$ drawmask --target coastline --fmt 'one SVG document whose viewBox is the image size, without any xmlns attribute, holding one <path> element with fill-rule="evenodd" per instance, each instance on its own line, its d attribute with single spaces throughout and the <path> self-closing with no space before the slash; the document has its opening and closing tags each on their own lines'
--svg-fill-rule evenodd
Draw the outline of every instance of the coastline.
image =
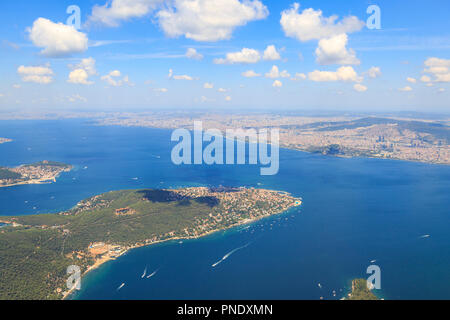
<svg viewBox="0 0 450 320">
<path fill-rule="evenodd" d="M 339 158 L 346 159 L 369 159 L 392 160 L 409 162 L 436 165 L 440 165 L 449 166 L 450 162 L 440 162 L 424 161 L 416 159 L 388 158 L 390 157 L 375 156 L 367 155 L 366 156 L 360 155 L 355 156 L 342 154 L 332 155 L 328 154 L 324 155 L 324 154 L 311 151 L 306 148 L 302 148 L 297 146 L 290 146 L 289 144 L 280 142 L 278 145 L 280 149 L 303 152 L 314 155 L 314 154 L 329 157 Z M 128 128 L 136 127 L 145 128 L 165 130 L 170 130 L 175 129 L 170 127 L 163 127 L 143 125 L 128 125 L 108 123 L 107 124 L 97 121 L 96 126 L 105 126 L 103 127 L 112 126 L 112 127 L 116 126 Z M 239 137 L 235 138 L 240 141 L 243 141 L 243 139 Z M 203 132 L 205 135 L 206 131 L 204 128 Z M 273 144 L 268 140 L 269 145 Z M 193 133 L 193 130 L 187 128 L 187 130 L 191 130 Z M 227 139 L 225 135 L 223 138 Z"/>
<path fill-rule="evenodd" d="M 299 204 L 291 207 L 284 211 L 274 214 L 269 214 L 258 217 L 254 219 L 245 219 L 232 225 L 225 227 L 209 231 L 197 236 L 183 237 L 174 237 L 162 240 L 159 240 L 144 244 L 140 244 L 128 247 L 122 252 L 118 255 L 114 257 L 108 257 L 100 258 L 95 261 L 93 265 L 89 266 L 85 272 L 81 275 L 81 279 L 85 276 L 90 272 L 97 269 L 107 262 L 115 260 L 124 255 L 130 251 L 134 249 L 152 246 L 153 245 L 175 241 L 179 241 L 194 240 L 206 237 L 213 234 L 223 231 L 229 230 L 245 225 L 249 225 L 264 219 L 275 216 L 284 214 L 294 207 L 301 207 L 303 203 L 303 200 L 299 200 Z M 71 296 L 75 292 L 76 288 L 73 288 L 63 293 L 61 300 L 65 300 Z M 146 242 L 145 240 L 142 242 Z"/>
<path fill-rule="evenodd" d="M 57 178 L 59 178 L 62 173 L 64 172 L 68 172 L 72 171 L 73 167 L 71 165 L 70 168 L 64 170 L 60 172 L 56 175 L 50 178 L 33 179 L 4 185 L 0 185 L 0 188 L 4 188 L 9 187 L 23 185 L 33 185 L 50 184 L 55 183 Z"/>
</svg>

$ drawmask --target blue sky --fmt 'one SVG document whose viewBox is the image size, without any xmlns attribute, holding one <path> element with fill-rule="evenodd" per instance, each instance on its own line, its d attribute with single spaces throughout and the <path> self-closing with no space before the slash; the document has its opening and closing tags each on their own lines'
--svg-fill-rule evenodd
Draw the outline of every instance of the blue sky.
<svg viewBox="0 0 450 320">
<path fill-rule="evenodd" d="M 450 23 L 448 16 L 450 5 L 448 1 L 360 1 L 311 0 L 297 1 L 249 0 L 131 0 L 39 1 L 17 0 L 0 2 L 0 17 L 2 26 L 0 52 L 0 111 L 29 110 L 105 110 L 118 111 L 203 108 L 209 110 L 276 110 L 285 109 L 381 111 L 399 111 L 404 110 L 448 112 L 450 97 Z M 381 30 L 368 29 L 365 24 L 370 15 L 365 10 L 375 3 L 381 10 Z M 69 16 L 66 10 L 71 4 L 81 8 L 81 30 L 64 24 Z M 247 76 L 252 70 L 254 77 Z"/>
</svg>

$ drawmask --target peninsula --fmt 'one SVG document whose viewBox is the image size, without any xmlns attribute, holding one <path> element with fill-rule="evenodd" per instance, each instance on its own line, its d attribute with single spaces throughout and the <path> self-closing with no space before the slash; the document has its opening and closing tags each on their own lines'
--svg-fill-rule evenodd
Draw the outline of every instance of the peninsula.
<svg viewBox="0 0 450 320">
<path fill-rule="evenodd" d="M 284 192 L 249 188 L 187 188 L 175 190 L 135 190 L 115 191 L 92 197 L 79 203 L 71 210 L 57 214 L 35 215 L 11 217 L 0 217 L 0 224 L 7 224 L 0 229 L 0 299 L 64 299 L 71 293 L 66 287 L 67 267 L 73 265 L 79 266 L 83 274 L 110 260 L 114 259 L 131 249 L 171 240 L 198 238 L 218 231 L 253 222 L 268 216 L 279 214 L 302 204 L 302 200 Z"/>
<path fill-rule="evenodd" d="M 63 172 L 71 171 L 72 166 L 57 162 L 47 161 L 44 161 L 31 164 L 23 165 L 13 168 L 0 167 L 0 188 L 26 184 L 39 184 L 55 182 L 57 177 Z"/>
</svg>

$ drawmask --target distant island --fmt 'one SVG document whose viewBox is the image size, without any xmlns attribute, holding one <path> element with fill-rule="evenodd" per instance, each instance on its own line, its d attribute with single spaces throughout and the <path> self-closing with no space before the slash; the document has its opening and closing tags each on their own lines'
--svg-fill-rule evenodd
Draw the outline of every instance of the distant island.
<svg viewBox="0 0 450 320">
<path fill-rule="evenodd" d="M 349 297 L 342 299 L 345 300 L 381 300 L 374 294 L 373 294 L 371 290 L 370 291 L 368 287 L 367 280 L 365 279 L 356 279 L 352 281 L 352 292 L 347 296 Z"/>
<path fill-rule="evenodd" d="M 11 139 L 3 138 L 0 137 L 0 144 L 9 142 L 13 141 Z"/>
<path fill-rule="evenodd" d="M 35 163 L 23 165 L 14 168 L 0 167 L 0 188 L 26 184 L 40 184 L 44 183 L 55 182 L 57 177 L 63 172 L 67 172 L 71 170 L 73 166 L 62 163 L 50 161 L 44 161 Z"/>
<path fill-rule="evenodd" d="M 115 259 L 131 249 L 171 240 L 192 239 L 237 226 L 250 223 L 268 216 L 279 214 L 302 204 L 302 200 L 284 192 L 249 188 L 187 188 L 175 190 L 130 190 L 110 192 L 84 200 L 71 210 L 57 214 L 34 215 L 0 218 L 0 247 L 0 299 L 65 299 L 71 292 L 66 288 L 67 267 L 73 265 L 79 266 L 84 274 L 110 260 Z"/>
</svg>

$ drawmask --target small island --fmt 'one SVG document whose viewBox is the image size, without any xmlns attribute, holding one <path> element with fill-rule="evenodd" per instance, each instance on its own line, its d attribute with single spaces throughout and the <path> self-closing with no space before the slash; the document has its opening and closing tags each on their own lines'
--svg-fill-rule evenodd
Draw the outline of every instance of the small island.
<svg viewBox="0 0 450 320">
<path fill-rule="evenodd" d="M 30 184 L 39 184 L 55 182 L 57 177 L 63 172 L 67 172 L 72 170 L 72 166 L 62 163 L 51 161 L 45 161 L 47 160 L 31 164 L 23 165 L 14 168 L 0 167 L 0 187 L 9 187 L 17 185 Z"/>
<path fill-rule="evenodd" d="M 115 191 L 92 197 L 82 201 L 73 209 L 57 214 L 34 215 L 11 217 L 0 217 L 0 223 L 6 224 L 0 230 L 0 299 L 63 299 L 68 297 L 71 292 L 66 288 L 67 266 L 78 265 L 84 274 L 108 261 L 115 259 L 131 249 L 171 240 L 194 239 L 222 230 L 253 222 L 268 216 L 279 214 L 302 204 L 302 200 L 284 192 L 263 189 L 243 188 L 213 188 L 199 187 L 173 190 L 133 190 Z"/>
<path fill-rule="evenodd" d="M 7 143 L 7 142 L 11 142 L 12 140 L 11 139 L 3 138 L 0 137 L 0 144 Z"/>
<path fill-rule="evenodd" d="M 370 289 L 369 290 L 368 284 L 366 279 L 356 279 L 352 281 L 352 291 L 348 296 L 348 298 L 344 298 L 343 300 L 380 300 L 375 294 L 374 295 Z"/>
</svg>

